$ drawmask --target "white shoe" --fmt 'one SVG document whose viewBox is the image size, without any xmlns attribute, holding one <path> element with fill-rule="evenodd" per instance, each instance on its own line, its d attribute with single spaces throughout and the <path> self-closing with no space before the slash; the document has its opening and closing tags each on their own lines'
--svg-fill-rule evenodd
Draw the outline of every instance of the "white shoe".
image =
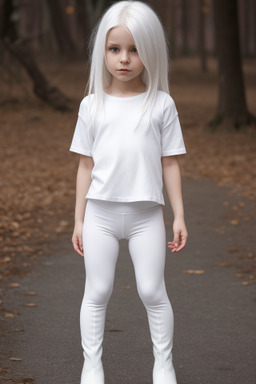
<svg viewBox="0 0 256 384">
<path fill-rule="evenodd" d="M 155 362 L 153 370 L 153 384 L 177 384 L 175 372 L 172 362 L 169 367 L 162 367 L 156 362 Z"/>
<path fill-rule="evenodd" d="M 104 373 L 103 369 L 102 364 L 99 364 L 97 368 L 93 368 L 88 370 L 87 371 L 85 363 L 82 371 L 81 382 L 83 384 L 104 384 Z"/>
<path fill-rule="evenodd" d="M 155 360 L 154 364 L 153 373 L 153 384 L 177 384 L 175 372 L 172 361 L 173 332 L 174 322 L 173 317 L 173 313 L 171 305 L 167 296 L 166 295 L 166 299 L 162 301 L 159 305 L 154 306 L 146 307 L 147 311 L 150 331 L 153 344 L 153 352 Z"/>
<path fill-rule="evenodd" d="M 84 363 L 81 376 L 81 384 L 104 384 L 104 374 L 102 362 L 102 345 L 104 333 L 105 322 L 106 306 L 102 305 L 95 306 L 91 305 L 87 305 L 84 301 L 81 310 L 80 320 L 81 330 L 82 345 L 84 358 Z"/>
</svg>

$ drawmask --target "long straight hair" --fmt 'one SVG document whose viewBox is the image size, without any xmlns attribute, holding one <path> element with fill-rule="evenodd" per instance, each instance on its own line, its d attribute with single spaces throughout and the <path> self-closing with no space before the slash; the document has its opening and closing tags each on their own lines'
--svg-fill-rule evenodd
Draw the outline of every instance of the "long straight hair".
<svg viewBox="0 0 256 384">
<path fill-rule="evenodd" d="M 90 75 L 87 87 L 90 105 L 90 126 L 93 126 L 97 115 L 103 105 L 104 90 L 110 85 L 111 80 L 111 76 L 107 69 L 105 61 L 105 49 L 108 32 L 113 28 L 118 26 L 122 26 L 128 29 L 134 39 L 138 54 L 144 66 L 142 74 L 142 80 L 146 86 L 146 95 L 139 120 L 145 117 L 149 120 L 153 104 L 159 89 L 169 94 L 168 73 L 169 64 L 168 59 L 168 49 L 164 31 L 161 23 L 155 12 L 145 3 L 138 1 L 119 1 L 111 6 L 102 17 L 96 26 L 92 34 L 90 43 L 91 51 L 90 55 L 91 59 Z"/>
</svg>

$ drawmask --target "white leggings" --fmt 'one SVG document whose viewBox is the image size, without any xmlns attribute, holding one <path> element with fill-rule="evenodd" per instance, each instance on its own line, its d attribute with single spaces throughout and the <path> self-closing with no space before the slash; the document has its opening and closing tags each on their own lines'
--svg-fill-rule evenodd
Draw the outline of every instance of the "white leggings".
<svg viewBox="0 0 256 384">
<path fill-rule="evenodd" d="M 80 319 L 82 343 L 85 361 L 82 373 L 81 384 L 104 384 L 104 375 L 101 361 L 106 309 L 113 288 L 115 269 L 119 251 L 119 240 L 127 239 L 131 257 L 134 267 L 138 292 L 141 299 L 147 311 L 152 341 L 153 341 L 155 361 L 153 375 L 153 384 L 176 384 L 175 374 L 172 364 L 173 312 L 166 291 L 164 273 L 166 249 L 166 238 L 162 206 L 153 202 L 141 202 L 123 203 L 95 200 L 88 200 L 85 214 L 83 235 L 84 258 L 86 273 L 85 291 L 82 303 Z"/>
</svg>

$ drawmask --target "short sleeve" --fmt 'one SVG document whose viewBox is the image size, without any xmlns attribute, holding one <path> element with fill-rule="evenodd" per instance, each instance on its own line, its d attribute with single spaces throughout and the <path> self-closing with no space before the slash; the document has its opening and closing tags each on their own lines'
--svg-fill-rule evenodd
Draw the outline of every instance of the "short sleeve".
<svg viewBox="0 0 256 384">
<path fill-rule="evenodd" d="M 81 103 L 79 108 L 78 117 L 73 137 L 72 142 L 70 147 L 70 151 L 87 156 L 92 156 L 92 152 L 93 140 L 89 132 L 88 115 L 87 108 L 87 98 L 84 98 Z"/>
<path fill-rule="evenodd" d="M 177 110 L 174 101 L 169 95 L 164 104 L 163 119 L 162 135 L 161 139 L 162 151 L 161 156 L 167 156 L 178 155 L 186 153 L 186 150 L 184 142 L 181 128 Z"/>
</svg>

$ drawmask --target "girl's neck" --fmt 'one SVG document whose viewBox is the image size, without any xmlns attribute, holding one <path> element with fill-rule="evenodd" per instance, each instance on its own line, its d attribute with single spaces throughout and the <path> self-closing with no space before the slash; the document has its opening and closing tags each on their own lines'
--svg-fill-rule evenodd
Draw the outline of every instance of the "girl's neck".
<svg viewBox="0 0 256 384">
<path fill-rule="evenodd" d="M 143 93 L 146 91 L 146 87 L 144 83 L 134 84 L 132 85 L 127 83 L 117 84 L 114 82 L 112 82 L 109 87 L 104 90 L 106 94 L 113 96 L 120 97 L 126 97 L 135 96 L 139 94 Z"/>
</svg>

